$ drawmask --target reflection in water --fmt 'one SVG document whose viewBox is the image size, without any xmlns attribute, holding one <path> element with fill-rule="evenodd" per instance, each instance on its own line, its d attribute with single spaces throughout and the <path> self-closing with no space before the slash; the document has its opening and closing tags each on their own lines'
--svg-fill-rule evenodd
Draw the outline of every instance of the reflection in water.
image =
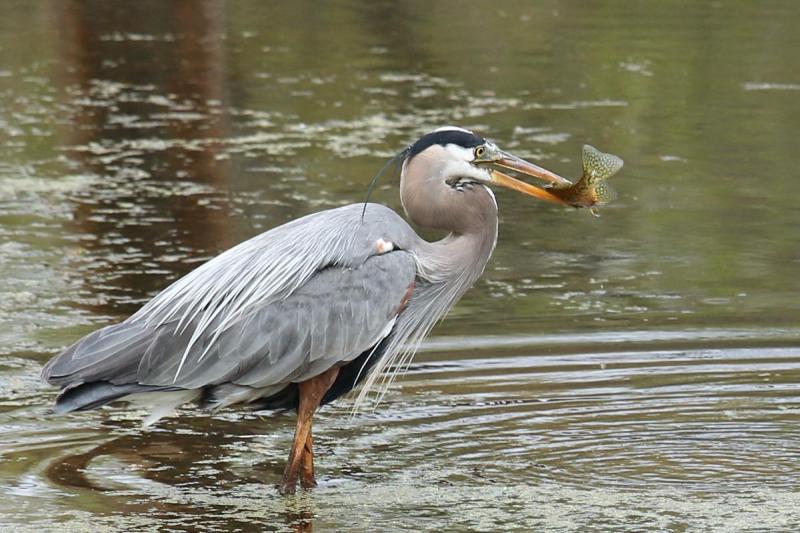
<svg viewBox="0 0 800 533">
<path fill-rule="evenodd" d="M 218 2 L 147 2 L 115 6 L 104 2 L 69 2 L 59 5 L 58 25 L 63 39 L 61 78 L 70 89 L 73 126 L 65 133 L 82 167 L 81 171 L 102 176 L 97 188 L 77 201 L 74 232 L 97 237 L 82 242 L 94 257 L 87 276 L 87 292 L 96 292 L 95 279 L 102 279 L 102 296 L 118 301 L 110 309 L 105 305 L 91 306 L 94 313 L 118 312 L 115 305 L 139 301 L 168 284 L 164 278 L 177 265 L 180 274 L 194 267 L 196 259 L 202 259 L 234 244 L 227 235 L 230 211 L 225 202 L 209 202 L 215 192 L 228 188 L 230 162 L 219 151 L 220 139 L 227 136 L 224 33 L 224 14 Z M 148 19 L 164 25 L 153 35 Z M 130 268 L 120 269 L 119 257 L 126 263 L 135 256 Z"/>
<path fill-rule="evenodd" d="M 276 494 L 292 425 L 290 415 L 266 418 L 240 411 L 209 416 L 189 410 L 150 431 L 139 431 L 137 411 L 122 410 L 20 420 L 27 412 L 5 414 L 3 421 L 16 437 L 0 445 L 0 453 L 22 472 L 43 471 L 43 479 L 32 479 L 34 494 L 56 489 L 56 494 L 79 495 L 80 507 L 114 524 L 135 526 L 134 515 L 184 528 L 198 520 L 221 529 L 281 523 L 293 528 L 316 526 L 321 530 L 348 528 L 363 510 L 369 509 L 369 524 L 392 524 L 402 530 L 448 522 L 466 529 L 496 529 L 523 515 L 549 527 L 568 524 L 567 515 L 594 522 L 614 505 L 646 520 L 660 520 L 663 507 L 689 512 L 695 524 L 714 525 L 719 506 L 742 505 L 748 520 L 771 521 L 800 502 L 795 483 L 800 453 L 796 420 L 800 396 L 800 348 L 715 348 L 714 335 L 649 342 L 650 351 L 631 350 L 622 336 L 595 353 L 564 351 L 568 338 L 518 340 L 516 346 L 476 352 L 469 338 L 450 345 L 447 351 L 429 352 L 378 410 L 348 420 L 346 405 L 323 410 L 318 414 L 319 488 L 287 499 Z M 20 492 L 23 476 L 3 482 Z M 776 345 L 785 345 L 792 340 L 775 336 Z"/>
<path fill-rule="evenodd" d="M 236 434 L 234 424 L 216 424 L 213 430 L 202 434 L 195 431 L 173 432 L 143 432 L 134 427 L 134 432 L 109 440 L 80 453 L 62 456 L 48 464 L 43 473 L 49 482 L 72 492 L 93 494 L 94 505 L 105 506 L 105 510 L 96 512 L 123 517 L 133 513 L 145 513 L 150 519 L 172 524 L 179 529 L 194 528 L 198 519 L 209 525 L 207 515 L 225 516 L 225 530 L 252 530 L 252 522 L 231 516 L 223 497 L 219 503 L 214 503 L 214 496 L 221 496 L 244 484 L 259 484 L 264 482 L 257 476 L 234 473 L 221 467 L 228 461 L 224 451 L 234 445 L 243 435 Z M 263 500 L 271 500 L 275 511 L 283 507 L 286 524 L 295 532 L 309 532 L 313 530 L 313 503 L 303 496 L 284 498 L 275 495 L 275 487 L 263 486 Z M 282 471 L 280 465 L 268 465 L 269 476 L 278 479 Z M 198 495 L 205 493 L 212 499 L 179 497 L 181 493 Z M 161 498 L 141 498 L 146 493 L 161 493 Z M 231 434 L 226 434 L 225 429 L 232 429 Z M 264 474 L 265 470 L 258 468 L 257 472 Z M 120 430 L 112 426 L 109 431 Z"/>
<path fill-rule="evenodd" d="M 510 2 L 471 12 L 458 3 L 163 2 L 34 2 L 4 1 L 0 30 L 0 348 L 0 529 L 219 530 L 381 530 L 565 530 L 799 530 L 800 378 L 800 256 L 792 229 L 800 226 L 795 155 L 797 112 L 796 30 L 800 15 L 793 2 L 658 3 L 645 10 L 614 4 Z M 211 255 L 265 229 L 313 211 L 363 199 L 366 183 L 383 162 L 422 131 L 448 122 L 474 128 L 564 176 L 578 175 L 581 143 L 619 154 L 627 163 L 613 183 L 622 196 L 597 219 L 500 194 L 501 241 L 483 279 L 442 324 L 410 372 L 378 409 L 349 418 L 349 404 L 332 405 L 318 414 L 319 488 L 288 500 L 275 494 L 292 426 L 290 419 L 234 411 L 210 415 L 189 411 L 145 433 L 138 429 L 139 412 L 131 408 L 58 417 L 46 412 L 55 394 L 36 377 L 47 357 L 95 327 L 126 316 L 158 290 Z M 396 184 L 386 180 L 375 197 L 398 210 Z"/>
</svg>

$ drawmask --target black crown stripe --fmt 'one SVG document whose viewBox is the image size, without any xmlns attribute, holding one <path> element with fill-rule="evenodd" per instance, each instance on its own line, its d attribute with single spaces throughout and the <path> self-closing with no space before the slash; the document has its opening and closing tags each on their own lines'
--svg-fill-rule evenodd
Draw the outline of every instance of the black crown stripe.
<svg viewBox="0 0 800 533">
<path fill-rule="evenodd" d="M 424 135 L 408 148 L 407 155 L 407 159 L 409 160 L 429 147 L 437 144 L 443 146 L 450 144 L 454 144 L 466 148 L 472 148 L 485 143 L 485 139 L 473 133 L 460 130 L 442 130 L 428 133 Z"/>
</svg>

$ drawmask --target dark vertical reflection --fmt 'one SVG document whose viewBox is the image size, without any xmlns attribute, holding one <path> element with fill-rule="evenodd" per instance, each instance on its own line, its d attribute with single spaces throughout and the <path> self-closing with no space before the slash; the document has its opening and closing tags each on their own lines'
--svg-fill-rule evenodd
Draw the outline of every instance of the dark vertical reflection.
<svg viewBox="0 0 800 533">
<path fill-rule="evenodd" d="M 55 20 L 59 25 L 62 58 L 60 77 L 73 115 L 72 126 L 66 136 L 83 171 L 101 176 L 96 188 L 86 192 L 75 212 L 74 222 L 90 253 L 98 255 L 87 278 L 87 300 L 111 313 L 130 312 L 135 304 L 166 285 L 169 280 L 193 268 L 192 256 L 204 257 L 230 246 L 228 205 L 216 192 L 228 190 L 229 162 L 219 153 L 219 141 L 227 132 L 223 3 L 215 2 L 136 2 L 72 1 L 58 4 Z M 101 291 L 111 298 L 110 307 L 93 299 L 93 287 L 99 282 L 106 286 Z M 130 257 L 131 269 L 120 268 Z M 116 306 L 130 303 L 124 310 Z M 192 190 L 192 184 L 203 186 Z"/>
</svg>

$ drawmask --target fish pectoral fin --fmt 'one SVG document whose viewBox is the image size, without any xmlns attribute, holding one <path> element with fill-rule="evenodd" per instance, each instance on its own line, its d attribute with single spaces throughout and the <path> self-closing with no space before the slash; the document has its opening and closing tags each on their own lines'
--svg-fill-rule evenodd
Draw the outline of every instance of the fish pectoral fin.
<svg viewBox="0 0 800 533">
<path fill-rule="evenodd" d="M 604 205 L 609 203 L 617 199 L 618 195 L 615 189 L 603 180 L 595 187 L 596 205 Z"/>
</svg>

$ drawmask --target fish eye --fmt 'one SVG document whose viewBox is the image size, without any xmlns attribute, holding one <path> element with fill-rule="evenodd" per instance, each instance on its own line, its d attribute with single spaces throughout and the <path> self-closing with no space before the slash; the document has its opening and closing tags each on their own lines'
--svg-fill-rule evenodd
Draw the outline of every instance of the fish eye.
<svg viewBox="0 0 800 533">
<path fill-rule="evenodd" d="M 476 147 L 475 151 L 474 152 L 476 158 L 480 158 L 483 157 L 486 151 L 485 147 L 481 145 L 481 146 Z"/>
</svg>

